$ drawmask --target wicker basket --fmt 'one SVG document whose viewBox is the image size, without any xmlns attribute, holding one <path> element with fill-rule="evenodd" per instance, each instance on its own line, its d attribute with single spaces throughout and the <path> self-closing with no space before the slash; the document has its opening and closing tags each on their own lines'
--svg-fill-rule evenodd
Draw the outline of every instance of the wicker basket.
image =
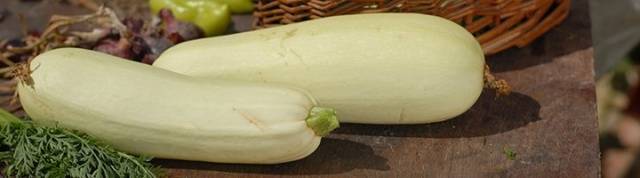
<svg viewBox="0 0 640 178">
<path fill-rule="evenodd" d="M 254 28 L 262 28 L 337 15 L 361 13 L 396 12 L 414 12 L 435 15 L 449 19 L 462 25 L 469 31 L 473 33 L 481 44 L 487 55 L 493 54 L 514 46 L 522 47 L 528 44 L 564 20 L 569 12 L 570 6 L 570 0 L 258 0 L 256 9 L 254 13 Z"/>
</svg>

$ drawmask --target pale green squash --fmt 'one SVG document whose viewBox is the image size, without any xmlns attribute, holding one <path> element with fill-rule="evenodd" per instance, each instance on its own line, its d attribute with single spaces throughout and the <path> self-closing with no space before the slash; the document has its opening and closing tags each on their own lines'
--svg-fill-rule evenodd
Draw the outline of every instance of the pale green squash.
<svg viewBox="0 0 640 178">
<path fill-rule="evenodd" d="M 459 25 L 439 17 L 419 14 L 381 13 L 337 16 L 237 34 L 203 39 L 182 43 L 167 50 L 153 65 L 162 68 L 188 75 L 216 79 L 225 79 L 288 84 L 309 90 L 318 99 L 319 105 L 335 107 L 343 122 L 385 124 L 405 124 L 437 122 L 452 118 L 468 110 L 478 98 L 483 88 L 484 56 L 481 47 L 472 35 Z"/>
</svg>

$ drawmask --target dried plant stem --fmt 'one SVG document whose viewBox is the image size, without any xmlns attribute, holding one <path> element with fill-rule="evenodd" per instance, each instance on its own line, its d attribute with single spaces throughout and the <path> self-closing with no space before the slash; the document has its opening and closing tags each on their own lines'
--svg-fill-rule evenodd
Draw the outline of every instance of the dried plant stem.
<svg viewBox="0 0 640 178">
<path fill-rule="evenodd" d="M 121 35 L 125 36 L 129 36 L 128 31 L 125 25 L 120 21 L 116 15 L 112 10 L 108 8 L 101 7 L 93 14 L 77 16 L 65 16 L 55 15 L 51 18 L 49 22 L 49 26 L 44 30 L 40 38 L 38 38 L 35 42 L 29 43 L 24 47 L 8 48 L 7 51 L 15 54 L 19 54 L 24 53 L 35 50 L 41 50 L 46 49 L 47 43 L 54 37 L 60 36 L 60 31 L 61 31 L 68 26 L 93 20 L 100 22 L 102 22 L 104 26 L 109 25 L 114 27 Z M 107 20 L 99 21 L 103 19 Z"/>
<path fill-rule="evenodd" d="M 8 66 L 14 66 L 15 64 L 15 63 L 7 58 L 4 54 L 0 54 L 0 62 L 1 62 L 7 65 Z M 1 71 L 0 73 L 2 73 Z"/>
<path fill-rule="evenodd" d="M 81 6 L 85 8 L 93 11 L 97 11 L 100 7 L 98 4 L 91 0 L 69 0 L 70 3 L 76 5 Z"/>
<path fill-rule="evenodd" d="M 484 78 L 485 87 L 488 88 L 493 89 L 495 90 L 497 95 L 500 96 L 509 95 L 511 92 L 511 88 L 508 83 L 504 80 L 502 79 L 498 79 L 493 75 L 491 74 L 490 69 L 488 65 L 485 65 Z"/>
<path fill-rule="evenodd" d="M 18 14 L 19 21 L 22 34 L 25 36 L 29 35 L 28 34 L 28 29 L 27 24 L 25 19 L 24 14 Z"/>
<path fill-rule="evenodd" d="M 0 83 L 0 93 L 10 93 L 14 91 L 16 84 L 15 80 L 8 80 L 8 81 Z"/>
<path fill-rule="evenodd" d="M 0 68 L 0 74 L 5 74 L 15 69 L 12 68 L 14 67 L 9 66 L 11 67 L 8 67 Z"/>
<path fill-rule="evenodd" d="M 89 15 L 80 16 L 76 18 L 59 18 L 53 17 L 49 25 L 42 34 L 41 38 L 40 38 L 34 43 L 28 45 L 24 47 L 12 48 L 8 48 L 7 50 L 14 53 L 24 53 L 33 50 L 33 49 L 38 47 L 42 44 L 49 40 L 53 33 L 54 32 L 60 28 L 63 27 L 82 22 L 95 18 L 101 15 L 101 14 L 100 10 L 98 13 Z"/>
<path fill-rule="evenodd" d="M 38 55 L 51 49 L 66 46 L 76 46 L 83 43 L 93 43 L 101 37 L 96 35 L 105 36 L 112 31 L 108 29 L 114 29 L 124 38 L 128 38 L 132 36 L 125 25 L 119 19 L 111 9 L 99 6 L 91 0 L 70 0 L 71 2 L 96 11 L 92 14 L 73 16 L 53 15 L 50 19 L 47 27 L 43 31 L 40 36 L 35 36 L 28 34 L 24 17 L 21 16 L 21 27 L 25 36 L 21 41 L 26 45 L 18 47 L 11 46 L 9 40 L 0 40 L 0 64 L 5 64 L 6 67 L 0 68 L 1 77 L 8 78 L 12 78 L 12 82 L 0 83 L 0 93 L 5 94 L 13 93 L 13 97 L 10 100 L 11 111 L 20 109 L 18 102 L 18 94 L 16 88 L 18 82 L 26 86 L 32 86 L 33 82 L 30 76 L 31 70 L 30 66 L 30 61 Z M 83 36 L 91 38 L 84 39 L 73 34 L 83 34 L 76 31 L 72 31 L 72 26 L 78 24 L 88 24 L 95 25 L 95 29 L 104 28 L 105 30 Z"/>
</svg>

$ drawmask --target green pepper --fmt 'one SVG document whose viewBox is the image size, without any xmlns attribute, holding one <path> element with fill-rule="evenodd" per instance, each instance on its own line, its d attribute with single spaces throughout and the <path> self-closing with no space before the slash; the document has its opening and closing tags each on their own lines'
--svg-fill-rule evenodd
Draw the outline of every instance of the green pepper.
<svg viewBox="0 0 640 178">
<path fill-rule="evenodd" d="M 232 13 L 245 13 L 252 12 L 254 7 L 254 5 L 252 1 L 250 0 L 209 0 L 211 1 L 215 1 L 224 4 L 228 5 Z"/>
<path fill-rule="evenodd" d="M 210 36 L 219 35 L 225 32 L 231 20 L 228 6 L 225 4 L 210 0 L 149 0 L 150 5 L 152 12 L 157 13 L 163 8 L 167 8 L 171 10 L 175 17 L 179 20 L 190 22 L 202 29 L 206 36 Z"/>
</svg>

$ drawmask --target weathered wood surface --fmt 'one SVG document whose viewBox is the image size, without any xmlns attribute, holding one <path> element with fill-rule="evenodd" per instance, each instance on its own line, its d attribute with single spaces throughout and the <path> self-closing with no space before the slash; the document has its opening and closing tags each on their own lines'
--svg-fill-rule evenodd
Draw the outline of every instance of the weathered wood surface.
<svg viewBox="0 0 640 178">
<path fill-rule="evenodd" d="M 270 177 L 293 176 L 348 177 L 574 177 L 599 177 L 600 168 L 595 99 L 593 64 L 588 6 L 586 1 L 574 1 L 571 14 L 565 22 L 526 48 L 509 50 L 488 58 L 488 62 L 498 76 L 509 81 L 515 92 L 508 97 L 496 97 L 492 91 L 485 91 L 480 100 L 466 113 L 452 120 L 436 124 L 401 126 L 379 126 L 346 124 L 323 140 L 318 150 L 305 159 L 289 163 L 276 165 L 244 165 L 207 163 L 169 160 L 155 160 L 165 168 L 170 177 Z M 236 29 L 242 30 L 247 28 L 251 18 L 235 17 Z M 13 33 L 6 29 L 15 28 L 15 23 L 0 22 L 0 36 Z M 505 153 L 505 149 L 513 150 L 516 159 L 511 160 Z"/>
</svg>

